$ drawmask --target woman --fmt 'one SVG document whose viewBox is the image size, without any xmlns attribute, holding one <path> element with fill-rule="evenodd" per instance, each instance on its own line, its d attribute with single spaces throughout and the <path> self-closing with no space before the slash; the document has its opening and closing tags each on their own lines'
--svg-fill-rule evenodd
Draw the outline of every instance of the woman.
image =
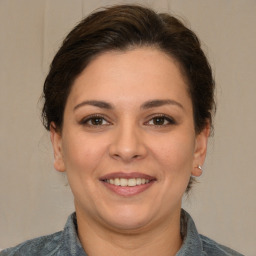
<svg viewBox="0 0 256 256">
<path fill-rule="evenodd" d="M 155 255 L 242 255 L 199 234 L 190 215 L 180 208 L 183 194 L 189 191 L 194 178 L 201 175 L 206 153 L 208 137 L 212 126 L 212 113 L 214 109 L 214 82 L 210 67 L 195 34 L 174 17 L 166 14 L 157 14 L 152 10 L 136 6 L 121 5 L 98 11 L 86 18 L 72 30 L 55 56 L 45 82 L 43 96 L 45 101 L 42 113 L 46 129 L 50 131 L 55 160 L 54 165 L 57 171 L 66 172 L 71 189 L 73 193 L 76 212 L 69 217 L 64 231 L 28 241 L 15 247 L 3 251 L 0 255 Z"/>
</svg>

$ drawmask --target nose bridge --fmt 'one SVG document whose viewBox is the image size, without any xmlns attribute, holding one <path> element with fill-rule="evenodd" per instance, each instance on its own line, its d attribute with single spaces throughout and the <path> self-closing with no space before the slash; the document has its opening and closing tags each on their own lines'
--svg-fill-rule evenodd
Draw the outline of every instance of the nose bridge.
<svg viewBox="0 0 256 256">
<path fill-rule="evenodd" d="M 131 121 L 130 119 L 126 119 L 121 122 L 120 123 L 117 127 L 114 132 L 114 138 L 112 141 L 110 148 L 110 153 L 112 157 L 118 158 L 123 160 L 124 161 L 130 161 L 130 160 L 144 157 L 146 153 L 146 148 L 144 144 L 143 137 L 141 133 L 140 127 L 137 125 L 135 121 Z"/>
</svg>

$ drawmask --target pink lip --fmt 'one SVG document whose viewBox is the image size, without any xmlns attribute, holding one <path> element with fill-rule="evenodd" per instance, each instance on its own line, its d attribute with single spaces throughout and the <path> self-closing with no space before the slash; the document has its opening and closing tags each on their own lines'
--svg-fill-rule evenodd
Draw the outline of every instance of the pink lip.
<svg viewBox="0 0 256 256">
<path fill-rule="evenodd" d="M 155 183 L 156 179 L 157 178 L 152 177 L 152 176 L 140 173 L 134 173 L 136 172 L 130 173 L 126 173 L 121 172 L 117 173 L 112 173 L 105 175 L 100 178 L 104 186 L 113 192 L 121 196 L 128 197 L 137 195 L 148 189 Z M 142 178 L 150 180 L 150 182 L 145 184 L 134 186 L 133 187 L 125 186 L 127 187 L 117 186 L 106 182 L 107 179 L 114 179 L 116 178 L 124 178 L 128 179 L 133 178 Z"/>
</svg>

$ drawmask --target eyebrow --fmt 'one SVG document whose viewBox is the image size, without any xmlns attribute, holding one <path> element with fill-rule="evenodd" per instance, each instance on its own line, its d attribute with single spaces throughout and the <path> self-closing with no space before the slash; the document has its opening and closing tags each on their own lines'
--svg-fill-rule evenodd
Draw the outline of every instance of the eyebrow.
<svg viewBox="0 0 256 256">
<path fill-rule="evenodd" d="M 88 101 L 84 101 L 80 103 L 74 107 L 74 111 L 79 108 L 83 106 L 88 105 L 94 106 L 99 108 L 108 109 L 113 109 L 113 107 L 110 103 L 103 101 L 94 100 L 90 100 Z"/>
<path fill-rule="evenodd" d="M 154 100 L 151 100 L 147 101 L 141 105 L 140 109 L 148 109 L 156 107 L 160 107 L 164 105 L 175 105 L 183 109 L 185 108 L 178 102 L 174 100 L 166 99 L 162 100 L 158 99 Z M 84 101 L 80 103 L 74 107 L 74 111 L 79 108 L 83 106 L 88 105 L 94 106 L 99 108 L 108 109 L 114 109 L 113 105 L 109 103 L 104 101 L 92 100 L 87 100 L 89 101 Z"/>
<path fill-rule="evenodd" d="M 184 109 L 183 105 L 176 101 L 175 100 L 165 99 L 164 100 L 156 99 L 157 100 L 152 100 L 148 101 L 143 104 L 142 103 L 141 109 L 148 109 L 156 107 L 159 107 L 165 105 L 175 105 L 183 109 Z"/>
</svg>

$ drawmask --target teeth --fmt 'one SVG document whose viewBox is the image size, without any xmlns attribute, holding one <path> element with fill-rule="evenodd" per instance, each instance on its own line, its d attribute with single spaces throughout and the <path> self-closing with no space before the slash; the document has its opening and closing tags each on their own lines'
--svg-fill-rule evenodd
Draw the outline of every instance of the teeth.
<svg viewBox="0 0 256 256">
<path fill-rule="evenodd" d="M 137 185 L 141 185 L 142 182 L 141 179 L 137 178 L 139 179 L 136 179 L 136 183 Z"/>
<path fill-rule="evenodd" d="M 121 178 L 120 181 L 120 185 L 123 186 L 127 186 L 128 184 L 128 180 L 123 178 Z"/>
<path fill-rule="evenodd" d="M 129 179 L 128 182 L 128 186 L 136 186 L 137 184 L 136 179 Z"/>
<path fill-rule="evenodd" d="M 114 185 L 118 185 L 117 186 L 121 185 L 120 182 L 119 178 L 115 178 L 114 181 Z"/>
<path fill-rule="evenodd" d="M 112 184 L 118 186 L 126 187 L 127 186 L 132 187 L 138 185 L 146 184 L 150 182 L 148 179 L 140 178 L 133 178 L 129 179 L 121 178 L 116 178 L 114 179 L 110 179 L 106 180 L 107 183 Z"/>
</svg>

